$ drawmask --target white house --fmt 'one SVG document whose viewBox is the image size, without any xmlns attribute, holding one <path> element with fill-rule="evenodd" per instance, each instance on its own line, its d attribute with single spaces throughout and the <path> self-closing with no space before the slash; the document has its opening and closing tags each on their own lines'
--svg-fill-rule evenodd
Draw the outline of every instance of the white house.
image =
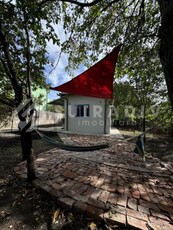
<svg viewBox="0 0 173 230">
<path fill-rule="evenodd" d="M 50 104 L 58 104 L 64 100 L 65 116 L 65 124 L 64 129 L 70 132 L 86 134 L 109 134 L 111 127 L 110 101 L 113 96 L 113 80 L 117 58 L 121 46 L 118 46 L 110 53 L 105 57 L 89 69 L 84 72 L 70 81 L 57 87 L 51 88 L 52 89 L 60 92 L 64 92 L 66 94 L 62 94 L 61 98 Z"/>
<path fill-rule="evenodd" d="M 81 96 L 75 95 L 67 94 L 62 96 L 63 101 L 64 99 L 65 115 L 65 121 L 64 126 L 65 130 L 76 133 L 91 134 L 108 134 L 110 133 L 111 125 L 110 106 L 108 102 L 108 100 L 100 98 L 91 97 L 85 96 Z"/>
</svg>

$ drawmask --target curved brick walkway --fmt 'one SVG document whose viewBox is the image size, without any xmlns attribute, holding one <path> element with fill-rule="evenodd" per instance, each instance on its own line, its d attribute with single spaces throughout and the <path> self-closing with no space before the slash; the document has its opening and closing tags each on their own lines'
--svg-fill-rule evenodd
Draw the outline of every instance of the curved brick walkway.
<svg viewBox="0 0 173 230">
<path fill-rule="evenodd" d="M 57 201 L 60 206 L 67 208 L 71 208 L 77 211 L 84 212 L 97 218 L 104 218 L 112 224 L 116 224 L 124 226 L 129 226 L 141 229 L 148 229 L 161 230 L 159 229 L 169 230 L 173 229 L 173 171 L 170 165 L 163 165 L 156 159 L 148 156 L 145 165 L 141 160 L 132 150 L 134 146 L 130 147 L 129 143 L 122 140 L 115 141 L 112 137 L 105 137 L 101 141 L 99 137 L 99 142 L 112 141 L 112 147 L 102 150 L 91 152 L 83 152 L 83 153 L 67 151 L 55 148 L 50 151 L 42 153 L 35 159 L 35 164 L 37 179 L 33 181 L 34 185 L 41 188 L 57 197 Z M 81 143 L 82 141 L 86 144 L 92 142 L 96 144 L 98 137 L 80 137 L 74 134 L 71 138 L 72 142 Z M 26 178 L 26 163 L 21 163 L 13 169 L 18 176 Z"/>
</svg>

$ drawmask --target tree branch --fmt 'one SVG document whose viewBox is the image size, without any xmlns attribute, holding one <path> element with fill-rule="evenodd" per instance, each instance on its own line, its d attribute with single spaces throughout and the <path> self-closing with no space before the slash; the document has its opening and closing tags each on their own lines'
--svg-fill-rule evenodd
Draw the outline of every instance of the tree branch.
<svg viewBox="0 0 173 230">
<path fill-rule="evenodd" d="M 138 20 L 137 30 L 138 34 L 140 32 L 142 24 L 144 24 L 145 20 L 145 0 L 142 0 L 139 11 L 139 15 L 137 15 L 141 18 Z"/>
<path fill-rule="evenodd" d="M 27 84 L 28 92 L 27 92 L 29 97 L 31 97 L 31 90 L 30 75 L 30 59 L 31 59 L 30 55 L 31 57 L 30 52 L 30 39 L 28 29 L 28 18 L 27 16 L 25 7 L 23 7 L 24 24 L 24 28 L 26 36 L 26 52 L 27 68 Z"/>
<path fill-rule="evenodd" d="M 9 99 L 5 100 L 4 99 L 0 98 L 0 102 L 11 107 L 13 107 L 14 109 L 15 105 L 12 103 L 12 101 L 9 100 Z M 7 101 L 8 100 L 8 101 Z"/>
<path fill-rule="evenodd" d="M 67 2 L 70 3 L 75 4 L 82 7 L 88 7 L 93 6 L 99 3 L 100 2 L 102 1 L 100 0 L 95 0 L 91 2 L 85 3 L 80 2 L 73 0 L 60 0 L 56 2 Z M 54 2 L 56 1 L 50 0 L 44 0 L 37 5 L 40 7 L 49 2 Z M 120 0 L 116 0 L 114 1 L 118 1 Z"/>
<path fill-rule="evenodd" d="M 2 47 L 3 52 L 7 63 L 6 65 L 5 61 L 3 62 L 2 63 L 6 72 L 6 73 L 10 80 L 12 84 L 15 93 L 16 101 L 17 99 L 20 103 L 23 98 L 22 93 L 22 92 L 21 88 L 17 79 L 15 70 L 14 69 L 10 56 L 9 51 L 9 45 L 4 34 L 2 29 L 2 25 L 0 21 L 0 40 Z M 2 59 L 1 60 L 2 62 Z"/>
</svg>

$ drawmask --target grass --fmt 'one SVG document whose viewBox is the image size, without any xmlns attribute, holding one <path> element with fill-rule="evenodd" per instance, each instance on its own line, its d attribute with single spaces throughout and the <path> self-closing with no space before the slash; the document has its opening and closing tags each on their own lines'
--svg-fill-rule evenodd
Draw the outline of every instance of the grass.
<svg viewBox="0 0 173 230">
<path fill-rule="evenodd" d="M 133 137 L 141 135 L 142 131 L 133 130 L 135 131 L 128 129 L 130 130 L 120 130 L 122 129 L 119 130 L 122 135 L 124 136 Z M 145 134 L 147 138 L 154 138 L 154 135 L 151 133 L 147 133 Z"/>
</svg>

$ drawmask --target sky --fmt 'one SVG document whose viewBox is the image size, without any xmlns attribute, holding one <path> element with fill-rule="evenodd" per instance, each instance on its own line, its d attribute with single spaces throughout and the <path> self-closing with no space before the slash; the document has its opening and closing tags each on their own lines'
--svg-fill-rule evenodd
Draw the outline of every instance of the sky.
<svg viewBox="0 0 173 230">
<path fill-rule="evenodd" d="M 68 81 L 69 81 L 73 78 L 69 76 L 69 75 L 65 69 L 68 64 L 68 55 L 63 53 L 62 52 L 60 59 L 59 56 L 60 52 L 57 47 L 49 42 L 48 47 L 49 58 L 54 59 L 55 61 L 54 67 L 50 68 L 50 66 L 46 66 L 45 71 L 46 82 L 52 85 L 51 86 L 51 87 L 55 87 L 67 82 Z M 50 90 L 50 92 L 48 95 L 48 100 L 50 101 L 58 98 L 57 93 L 59 93 L 58 91 Z M 85 66 L 81 65 L 80 65 L 79 69 L 74 71 L 74 75 L 76 76 L 85 71 L 86 70 Z M 58 61 L 58 65 L 57 63 Z"/>
<path fill-rule="evenodd" d="M 47 47 L 48 57 L 51 61 L 53 64 L 54 65 L 50 67 L 50 65 L 45 67 L 45 72 L 46 82 L 52 85 L 50 86 L 53 87 L 58 86 L 71 80 L 73 78 L 69 76 L 69 75 L 65 69 L 68 64 L 68 54 L 62 53 L 61 55 L 60 52 L 61 52 L 60 47 L 52 43 L 54 42 L 50 41 L 47 43 Z M 60 23 L 58 26 L 53 25 L 55 30 L 59 37 L 61 42 L 64 42 L 67 38 L 68 35 L 67 34 L 66 36 Z M 51 101 L 58 98 L 58 91 L 50 90 L 50 92 L 48 95 L 48 101 Z M 86 67 L 81 64 L 79 67 L 79 69 L 74 71 L 74 75 L 76 76 L 78 75 L 86 70 Z"/>
</svg>

